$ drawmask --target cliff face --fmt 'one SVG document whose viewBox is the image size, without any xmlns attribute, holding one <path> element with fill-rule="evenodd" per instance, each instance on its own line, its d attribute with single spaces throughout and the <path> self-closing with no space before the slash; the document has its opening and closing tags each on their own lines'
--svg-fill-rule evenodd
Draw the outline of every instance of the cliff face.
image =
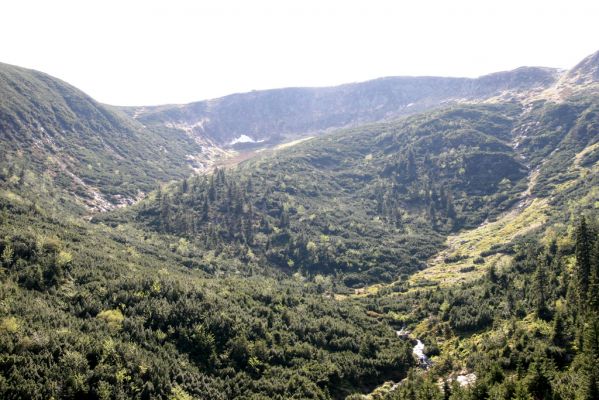
<svg viewBox="0 0 599 400">
<path fill-rule="evenodd" d="M 392 119 L 453 103 L 468 101 L 482 101 L 494 97 L 544 89 L 554 84 L 561 74 L 558 70 L 548 68 L 524 67 L 515 70 L 487 75 L 476 79 L 432 77 L 391 77 L 333 87 L 319 88 L 289 88 L 230 95 L 222 98 L 183 105 L 128 108 L 124 110 L 147 126 L 165 126 L 192 130 L 195 135 L 207 138 L 222 146 L 228 145 L 244 135 L 256 141 L 277 142 L 284 138 L 290 138 L 323 132 L 330 129 Z"/>
</svg>

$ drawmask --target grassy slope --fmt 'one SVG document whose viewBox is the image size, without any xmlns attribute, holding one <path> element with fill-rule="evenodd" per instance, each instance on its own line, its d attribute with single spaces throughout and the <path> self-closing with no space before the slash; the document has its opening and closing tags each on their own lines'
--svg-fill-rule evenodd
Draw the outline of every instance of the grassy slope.
<svg viewBox="0 0 599 400">
<path fill-rule="evenodd" d="M 11 184 L 13 193 L 22 185 L 46 185 L 59 189 L 80 199 L 79 203 L 101 209 L 116 204 L 127 204 L 144 192 L 151 191 L 159 182 L 187 176 L 191 171 L 187 155 L 195 155 L 200 152 L 200 146 L 191 138 L 181 132 L 167 131 L 151 131 L 117 110 L 100 104 L 75 88 L 51 76 L 35 71 L 0 63 L 0 139 L 2 143 L 0 150 L 0 184 Z"/>
<path fill-rule="evenodd" d="M 498 360 L 507 353 L 531 362 L 535 349 L 541 347 L 536 340 L 552 345 L 553 326 L 531 312 L 510 318 L 501 315 L 524 313 L 521 309 L 503 310 L 505 303 L 481 306 L 494 317 L 485 328 L 465 333 L 446 331 L 447 315 L 457 315 L 451 310 L 461 304 L 475 305 L 477 300 L 462 299 L 458 301 L 450 299 L 468 291 L 486 293 L 479 301 L 488 296 L 489 268 L 502 279 L 514 279 L 507 285 L 516 293 L 526 292 L 531 283 L 531 271 L 522 271 L 522 250 L 527 242 L 536 241 L 547 247 L 554 241 L 564 254 L 561 261 L 567 276 L 549 276 L 548 288 L 565 279 L 573 272 L 574 258 L 571 251 L 575 238 L 572 228 L 582 215 L 588 215 L 593 222 L 599 207 L 599 152 L 597 130 L 596 98 L 592 96 L 561 105 L 548 104 L 534 111 L 543 123 L 551 119 L 558 129 L 551 129 L 551 123 L 536 128 L 543 137 L 529 135 L 528 141 L 542 144 L 552 139 L 556 147 L 549 151 L 544 145 L 525 148 L 523 154 L 533 160 L 526 190 L 522 192 L 521 200 L 513 209 L 473 229 L 463 230 L 447 238 L 446 247 L 428 260 L 428 267 L 410 277 L 407 281 L 369 287 L 363 295 L 355 296 L 360 302 L 372 297 L 388 313 L 382 315 L 392 320 L 418 323 L 413 325 L 413 336 L 426 338 L 429 348 L 433 346 L 441 355 L 433 358 L 435 365 L 434 376 L 454 377 L 476 370 L 479 379 L 485 379 L 483 365 L 489 365 L 488 357 Z M 572 312 L 571 298 L 560 297 L 550 307 L 554 313 Z M 398 398 L 388 383 L 373 392 L 384 398 Z M 576 363 L 572 371 L 564 370 L 562 379 L 570 379 L 579 367 Z M 558 351 L 559 356 L 552 354 L 564 369 L 563 349 Z M 545 154 L 545 159 L 530 153 L 535 147 Z M 508 364 L 504 373 L 511 380 L 515 379 Z M 567 393 L 570 388 L 563 384 L 557 388 Z M 432 297 L 440 303 L 435 306 L 430 304 Z M 519 307 L 528 304 L 526 300 L 520 299 Z M 578 111 L 575 115 L 568 114 L 572 107 Z M 575 335 L 566 328 L 564 336 Z M 555 119 L 557 110 L 563 119 Z M 547 354 L 557 350 L 553 348 L 546 350 Z M 499 291 L 490 296 L 503 296 Z M 401 303 L 414 304 L 415 309 L 409 306 Z"/>
<path fill-rule="evenodd" d="M 7 261 L 3 259 L 1 325 L 3 379 L 0 388 L 7 396 L 44 397 L 99 393 L 108 387 L 123 397 L 136 397 L 152 386 L 155 396 L 165 397 L 180 389 L 199 397 L 208 393 L 214 398 L 241 397 L 252 392 L 273 398 L 341 397 L 349 392 L 368 389 L 383 380 L 400 378 L 409 364 L 408 343 L 399 341 L 381 317 L 408 321 L 425 312 L 430 299 L 418 298 L 413 309 L 400 315 L 396 298 L 387 295 L 394 287 L 384 286 L 374 296 L 380 304 L 371 303 L 373 295 L 355 302 L 337 302 L 330 292 L 336 287 L 316 270 L 300 270 L 315 281 L 304 280 L 300 274 L 289 280 L 263 263 L 269 258 L 253 258 L 230 249 L 206 247 L 184 230 L 160 228 L 160 223 L 130 213 L 154 207 L 154 198 L 107 220 L 115 227 L 87 223 L 57 211 L 44 212 L 39 204 L 51 204 L 57 181 L 50 175 L 36 181 L 35 168 L 20 174 L 14 156 L 4 166 L 0 224 L 2 251 L 8 243 L 19 250 Z M 274 214 L 256 204 L 255 210 L 276 227 L 280 209 L 289 211 L 291 234 L 302 234 L 340 259 L 359 261 L 339 276 L 354 276 L 366 282 L 394 279 L 398 274 L 415 272 L 413 263 L 422 263 L 440 247 L 442 237 L 449 234 L 456 247 L 445 251 L 448 256 L 465 255 L 464 266 L 497 244 L 506 244 L 528 230 L 540 215 L 559 232 L 582 211 L 597 207 L 597 117 L 592 97 L 560 105 L 537 104 L 528 115 L 512 104 L 451 109 L 418 116 L 398 123 L 374 125 L 308 141 L 270 156 L 245 163 L 227 179 L 242 183 L 251 176 L 256 197 L 271 199 L 277 206 Z M 457 223 L 439 211 L 433 220 L 426 202 L 431 203 L 431 192 L 450 188 L 460 217 Z M 470 353 L 500 332 L 493 329 L 465 338 L 439 343 L 451 355 Z M 376 272 L 377 260 L 368 257 L 391 249 L 403 253 L 410 247 L 416 251 L 405 264 Z M 216 344 L 217 370 L 208 369 L 204 352 L 206 326 L 215 338 L 226 338 L 226 342 Z M 416 179 L 404 179 L 404 167 L 410 149 L 416 153 Z M 522 193 L 537 197 L 520 212 L 513 211 Z M 528 171 L 540 171 L 529 191 L 522 156 L 530 163 Z M 529 318 L 520 322 L 524 329 L 538 328 L 544 333 L 547 327 Z M 196 211 L 197 204 L 173 198 L 183 212 Z M 497 257 L 510 257 L 507 246 L 484 262 L 486 267 Z M 49 196 L 31 201 L 40 191 L 35 182 L 43 182 Z M 388 208 L 401 210 L 402 223 L 394 222 Z M 433 325 L 426 319 L 415 332 L 427 333 Z M 153 223 L 153 232 L 131 224 L 132 214 L 144 228 Z M 384 192 L 387 211 L 379 210 L 379 194 Z M 166 191 L 177 197 L 181 183 Z M 446 278 L 443 271 L 430 279 L 439 282 Z M 419 295 L 420 291 L 408 291 L 406 298 Z M 430 161 L 425 160 L 423 149 L 429 151 Z M 218 329 L 229 326 L 226 336 Z M 498 162 L 484 165 L 484 158 Z M 211 218 L 222 217 L 214 209 Z M 496 220 L 479 227 L 485 219 Z M 61 264 L 65 271 L 52 269 Z"/>
<path fill-rule="evenodd" d="M 160 200 L 153 198 L 130 209 L 100 218 L 126 224 L 134 219 L 143 226 L 162 232 L 181 234 L 192 240 L 205 243 L 215 226 L 223 232 L 230 231 L 227 213 L 222 213 L 233 202 L 242 201 L 239 210 L 251 209 L 257 241 L 248 245 L 255 255 L 280 268 L 312 275 L 321 273 L 337 275 L 345 284 L 352 286 L 395 279 L 402 274 L 410 274 L 424 266 L 423 262 L 439 248 L 443 236 L 461 227 L 475 226 L 509 208 L 525 185 L 526 170 L 509 143 L 519 110 L 515 104 L 488 106 L 465 106 L 430 113 L 393 123 L 372 125 L 310 140 L 243 163 L 236 169 L 227 172 L 226 185 L 222 186 L 216 199 L 208 204 L 206 217 L 201 217 L 210 184 L 200 178 L 165 190 Z M 311 248 L 304 257 L 297 254 L 303 244 Z M 281 214 L 288 216 L 289 228 L 281 225 Z M 231 245 L 229 234 L 224 233 L 220 240 Z M 235 246 L 246 247 L 242 238 L 238 238 Z M 246 223 L 247 211 L 243 211 L 241 224 Z M 292 239 L 279 240 L 287 231 Z M 299 248 L 288 247 L 288 243 L 298 243 Z M 277 259 L 268 256 L 277 251 Z M 165 218 L 165 206 L 170 214 Z M 265 243 L 273 245 L 267 251 Z"/>
</svg>

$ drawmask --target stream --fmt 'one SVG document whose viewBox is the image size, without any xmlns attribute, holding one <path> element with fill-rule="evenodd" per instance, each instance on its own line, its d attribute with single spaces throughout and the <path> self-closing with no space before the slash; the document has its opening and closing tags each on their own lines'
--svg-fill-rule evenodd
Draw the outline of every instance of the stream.
<svg viewBox="0 0 599 400">
<path fill-rule="evenodd" d="M 415 339 L 417 344 L 413 347 L 412 353 L 417 359 L 421 368 L 425 369 L 429 369 L 432 363 L 429 359 L 424 352 L 425 346 L 423 342 L 419 339 Z M 411 338 L 409 331 L 403 328 L 395 333 L 398 335 L 396 336 L 406 338 Z"/>
<path fill-rule="evenodd" d="M 413 353 L 416 357 L 418 359 L 419 363 L 422 368 L 427 369 L 432 365 L 432 363 L 428 357 L 424 354 L 424 350 L 425 346 L 419 339 L 416 339 L 417 343 L 413 348 Z"/>
<path fill-rule="evenodd" d="M 417 360 L 421 369 L 428 370 L 433 364 L 432 362 L 424 352 L 425 346 L 421 340 L 413 337 L 410 331 L 405 328 L 395 331 L 398 337 L 417 341 L 415 345 L 412 349 L 412 353 Z M 477 378 L 476 374 L 468 371 L 464 369 L 457 374 L 455 374 L 446 379 L 457 382 L 462 387 L 466 387 L 474 384 Z M 390 391 L 396 390 L 405 380 L 395 383 L 390 387 Z"/>
<path fill-rule="evenodd" d="M 397 336 L 403 338 L 407 338 L 411 339 L 416 340 L 416 345 L 413 347 L 412 352 L 417 359 L 419 363 L 419 367 L 423 369 L 428 370 L 432 363 L 428 357 L 424 353 L 425 344 L 419 339 L 414 339 L 411 335 L 410 331 L 405 328 L 400 329 L 395 331 Z M 393 384 L 389 389 L 389 391 L 393 391 L 397 389 L 407 378 L 406 378 L 401 381 Z"/>
</svg>

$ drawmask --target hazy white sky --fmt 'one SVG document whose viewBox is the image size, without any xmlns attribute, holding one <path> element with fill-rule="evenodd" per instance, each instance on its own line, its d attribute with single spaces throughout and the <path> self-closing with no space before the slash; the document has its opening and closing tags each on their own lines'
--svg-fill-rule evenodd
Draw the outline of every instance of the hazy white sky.
<svg viewBox="0 0 599 400">
<path fill-rule="evenodd" d="M 3 0 L 0 10 L 0 61 L 44 71 L 75 85 L 100 101 L 120 105 L 133 105 L 187 102 L 251 90 L 291 86 L 324 86 L 394 75 L 475 76 L 525 65 L 538 65 L 568 68 L 587 55 L 599 50 L 599 0 L 504 0 L 500 1 L 440 0 L 297 1 L 275 0 L 100 0 L 39 0 Z"/>
</svg>

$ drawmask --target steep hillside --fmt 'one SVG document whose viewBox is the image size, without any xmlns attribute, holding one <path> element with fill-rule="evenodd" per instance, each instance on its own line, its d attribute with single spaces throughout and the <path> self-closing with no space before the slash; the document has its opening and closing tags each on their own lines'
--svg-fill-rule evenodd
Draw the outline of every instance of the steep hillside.
<svg viewBox="0 0 599 400">
<path fill-rule="evenodd" d="M 529 97 L 529 101 L 538 100 L 548 100 L 556 102 L 561 102 L 567 99 L 577 96 L 583 96 L 589 93 L 596 93 L 599 88 L 599 51 L 584 59 L 571 69 L 562 74 L 556 83 L 540 93 L 536 93 Z"/>
<path fill-rule="evenodd" d="M 513 400 L 514 393 L 523 393 L 523 398 L 594 398 L 593 386 L 599 374 L 591 367 L 598 352 L 593 341 L 599 329 L 594 291 L 599 287 L 599 262 L 597 248 L 597 208 L 599 197 L 599 96 L 585 89 L 573 97 L 559 101 L 499 102 L 483 105 L 461 105 L 417 115 L 393 123 L 373 124 L 314 138 L 246 162 L 231 170 L 218 170 L 209 177 L 195 177 L 170 186 L 130 208 L 98 217 L 94 220 L 120 230 L 137 229 L 184 243 L 208 254 L 187 264 L 190 268 L 217 274 L 227 274 L 222 258 L 239 258 L 236 274 L 255 273 L 254 263 L 266 267 L 262 273 L 282 272 L 296 280 L 311 281 L 324 296 L 343 304 L 358 304 L 373 321 L 383 321 L 419 340 L 431 361 L 410 372 L 405 380 L 385 383 L 368 397 L 356 393 L 350 399 L 413 399 L 415 392 L 427 399 L 439 399 L 452 393 L 453 399 L 492 398 Z M 581 216 L 587 216 L 591 228 L 581 228 Z M 584 253 L 591 260 L 586 271 L 581 265 Z"/>
<path fill-rule="evenodd" d="M 462 228 L 473 227 L 515 204 L 526 187 L 527 169 L 520 156 L 509 144 L 521 111 L 516 104 L 458 107 L 413 117 L 397 123 L 372 125 L 310 140 L 269 156 L 247 162 L 231 173 L 222 170 L 210 177 L 195 177 L 165 190 L 150 199 L 120 213 L 97 217 L 96 220 L 119 222 L 134 219 L 146 227 L 162 232 L 183 235 L 205 246 L 233 246 L 233 252 L 250 252 L 270 264 L 291 272 L 334 274 L 351 286 L 395 279 L 399 274 L 409 274 L 423 267 L 422 262 L 440 247 L 442 235 Z"/>
<path fill-rule="evenodd" d="M 402 275 L 409 275 L 424 267 L 424 262 L 437 251 L 446 235 L 474 228 L 507 214 L 516 217 L 528 207 L 537 211 L 522 219 L 522 230 L 514 230 L 513 237 L 541 227 L 546 220 L 539 212 L 540 203 L 552 209 L 555 218 L 565 211 L 569 201 L 595 195 L 583 180 L 577 181 L 581 173 L 572 163 L 584 163 L 586 182 L 593 182 L 597 177 L 592 165 L 595 161 L 599 102 L 595 96 L 586 96 L 559 103 L 539 102 L 523 105 L 516 102 L 452 107 L 407 118 L 398 122 L 369 125 L 306 141 L 293 147 L 245 163 L 231 172 L 219 171 L 211 177 L 196 177 L 171 187 L 123 213 L 98 218 L 118 223 L 132 219 L 155 231 L 185 236 L 205 246 L 229 246 L 233 253 L 251 253 L 268 264 L 289 272 L 335 275 L 347 285 L 357 287 L 367 283 L 395 280 Z M 477 255 L 466 256 L 454 251 L 446 257 L 456 257 L 457 266 L 468 268 Z M 507 234 L 504 241 L 497 239 L 497 246 L 513 239 Z"/>
<path fill-rule="evenodd" d="M 556 71 L 533 68 L 497 74 L 469 82 L 470 103 L 449 104 L 397 120 L 356 126 L 261 152 L 234 167 L 188 176 L 191 167 L 204 170 L 224 139 L 196 135 L 203 121 L 161 119 L 175 108 L 136 110 L 137 121 L 110 107 L 100 105 L 73 88 L 44 74 L 3 65 L 0 71 L 0 398 L 13 399 L 358 399 L 433 400 L 596 399 L 599 386 L 599 93 L 595 88 L 594 55 L 556 81 Z M 286 134 L 301 133 L 306 126 L 326 128 L 396 115 L 392 102 L 378 114 L 371 105 L 388 103 L 369 89 L 359 96 L 359 84 L 329 89 L 353 92 L 317 107 L 324 113 L 308 124 L 298 109 Z M 252 93 L 258 98 L 279 94 L 251 112 L 239 105 L 230 126 L 236 136 L 244 121 L 256 121 L 255 129 L 277 129 L 268 110 L 286 114 L 284 90 Z M 407 109 L 439 105 L 439 86 L 449 93 L 457 80 L 413 78 L 414 92 L 429 93 Z M 175 177 L 185 178 L 162 186 L 134 204 L 90 216 L 82 205 L 103 209 L 130 202 L 135 196 Z M 219 101 L 241 104 L 239 94 Z M 366 84 L 390 88 L 385 79 Z M 344 113 L 329 113 L 343 103 Z M 311 90 L 296 90 L 297 99 Z M 368 107 L 354 105 L 361 98 Z"/>
<path fill-rule="evenodd" d="M 564 77 L 564 81 L 569 81 L 581 85 L 599 82 L 599 51 L 591 55 L 590 55 L 584 59 L 569 71 Z"/>
<path fill-rule="evenodd" d="M 5 189 L 18 194 L 27 184 L 37 196 L 58 196 L 69 202 L 73 194 L 78 200 L 77 205 L 99 210 L 106 210 L 118 205 L 130 204 L 157 186 L 158 182 L 185 177 L 192 171 L 193 163 L 202 150 L 197 141 L 181 132 L 150 131 L 117 110 L 100 104 L 75 88 L 46 74 L 0 63 L 0 181 Z"/>
<path fill-rule="evenodd" d="M 265 273 L 263 266 L 251 259 L 243 260 L 223 253 L 207 252 L 184 240 L 128 228 L 113 229 L 74 219 L 67 215 L 37 210 L 0 197 L 0 399 L 88 398 L 93 399 L 245 399 L 256 398 L 341 399 L 351 393 L 368 391 L 386 379 L 401 379 L 413 362 L 409 342 L 396 340 L 394 332 L 384 323 L 371 320 L 357 304 L 341 304 L 323 293 L 322 285 Z M 212 269 L 198 270 L 196 260 L 204 260 Z"/>
<path fill-rule="evenodd" d="M 519 93 L 539 91 L 551 86 L 561 74 L 556 69 L 524 67 L 512 71 L 496 73 L 475 79 L 427 77 L 392 77 L 334 87 L 320 88 L 292 88 L 252 92 L 184 105 L 149 107 L 132 107 L 124 110 L 147 126 L 161 126 L 189 131 L 200 137 L 209 139 L 224 147 L 240 140 L 273 143 L 286 139 L 323 132 L 330 129 L 392 119 L 449 104 L 466 101 L 479 101 L 498 96 L 510 97 Z"/>
</svg>

